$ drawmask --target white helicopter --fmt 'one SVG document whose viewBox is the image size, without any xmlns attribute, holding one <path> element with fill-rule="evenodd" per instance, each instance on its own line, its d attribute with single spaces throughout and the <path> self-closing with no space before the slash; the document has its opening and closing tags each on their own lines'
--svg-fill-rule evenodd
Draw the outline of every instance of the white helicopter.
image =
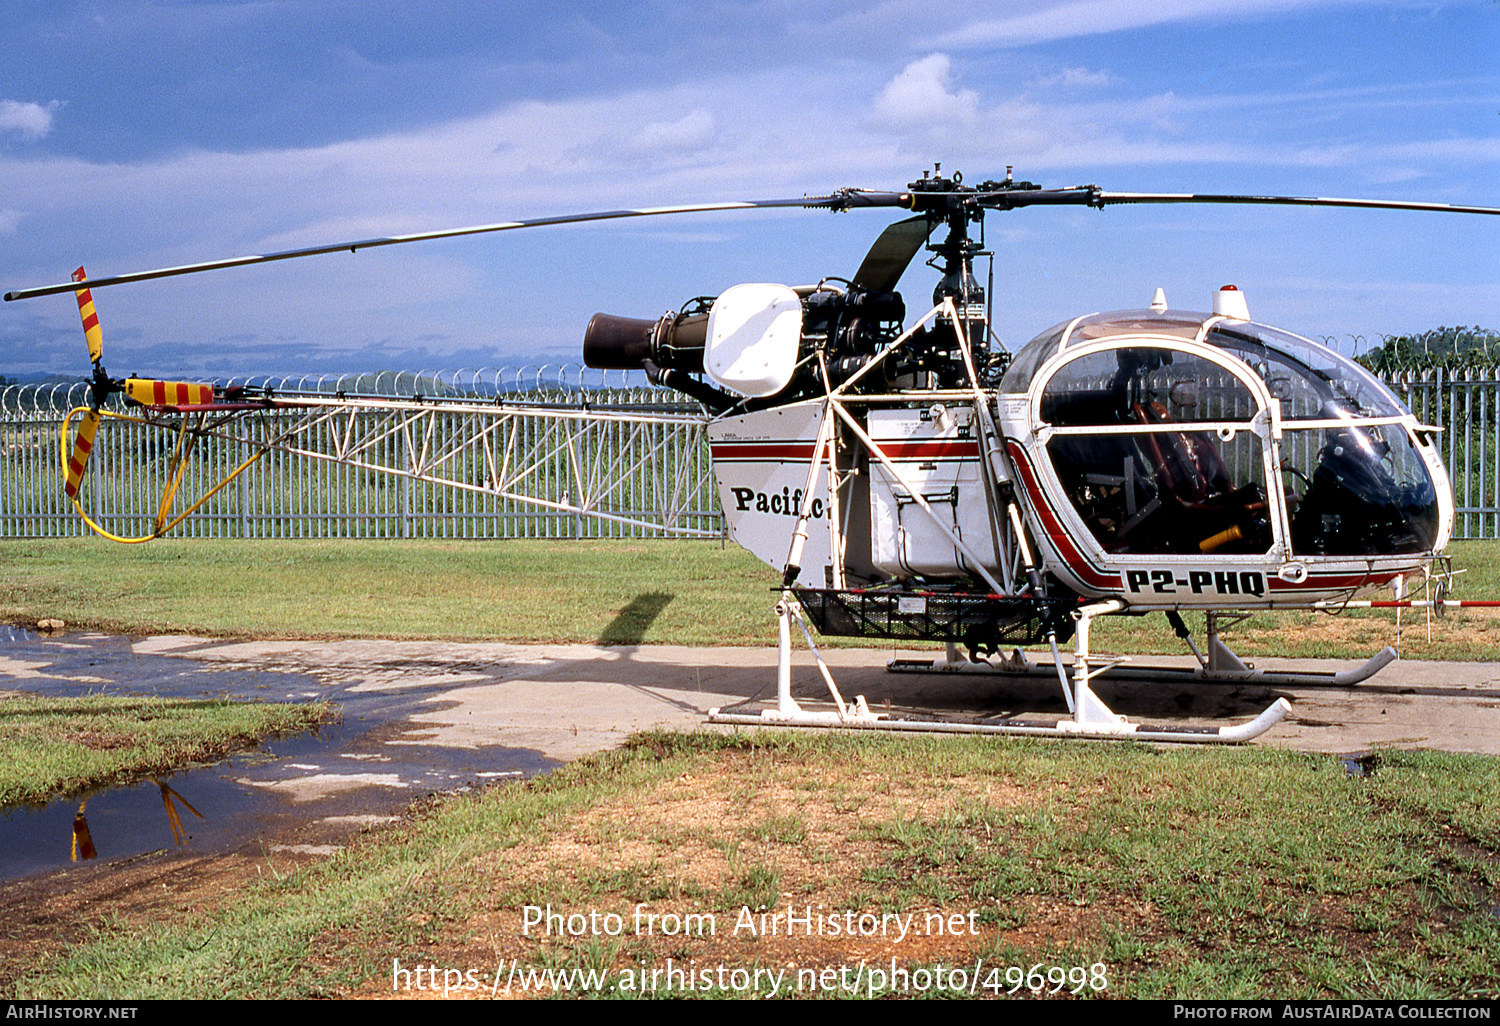
<svg viewBox="0 0 1500 1026">
<path fill-rule="evenodd" d="M 1497 215 L 1500 208 L 1333 198 L 1108 192 L 1095 186 L 1048 189 L 1011 177 L 971 186 L 937 169 L 897 193 L 847 189 L 817 197 L 606 211 L 342 243 L 87 280 L 94 287 L 333 252 L 554 224 L 700 211 L 780 207 L 905 209 L 915 214 L 885 228 L 854 275 L 801 286 L 745 283 L 654 320 L 595 315 L 584 336 L 583 359 L 591 367 L 636 370 L 702 404 L 723 511 L 734 540 L 782 573 L 777 707 L 755 715 L 713 710 L 712 721 L 1204 742 L 1246 741 L 1270 728 L 1291 709 L 1282 698 L 1249 724 L 1204 728 L 1128 723 L 1091 690 L 1098 675 L 1280 683 L 1356 683 L 1395 658 L 1389 648 L 1358 669 L 1340 674 L 1269 673 L 1248 668 L 1219 639 L 1220 619 L 1271 609 L 1325 607 L 1427 571 L 1450 539 L 1455 507 L 1434 434 L 1363 368 L 1314 341 L 1252 321 L 1244 294 L 1225 286 L 1205 313 L 1171 309 L 1159 289 L 1146 308 L 1076 317 L 1043 332 L 1012 356 L 992 343 L 987 292 L 974 276 L 974 257 L 989 255 L 971 233 L 987 213 L 1033 206 L 1183 203 L 1333 206 Z M 943 722 L 874 714 L 862 698 L 844 701 L 807 628 L 828 635 L 947 643 L 946 660 L 892 663 L 897 670 L 1055 674 L 1071 715 L 1057 722 Z M 104 397 L 119 390 L 161 414 L 230 411 L 289 401 L 242 392 L 231 402 L 183 384 L 108 379 L 94 336 L 95 396 L 74 443 L 67 485 L 75 495 Z M 1163 612 L 1198 659 L 1195 671 L 1127 667 L 1089 652 L 1089 629 L 1098 615 Z M 791 637 L 794 624 L 806 639 L 833 699 L 834 712 L 805 711 L 791 694 Z M 911 321 L 896 284 L 924 246 L 941 277 L 930 310 Z M 6 301 L 76 291 L 88 332 L 92 302 L 77 281 L 6 293 Z M 1206 613 L 1205 647 L 1194 645 L 1181 611 Z M 1032 664 L 1019 649 L 1048 644 L 1052 665 Z M 1073 640 L 1070 664 L 1059 650 Z"/>
</svg>

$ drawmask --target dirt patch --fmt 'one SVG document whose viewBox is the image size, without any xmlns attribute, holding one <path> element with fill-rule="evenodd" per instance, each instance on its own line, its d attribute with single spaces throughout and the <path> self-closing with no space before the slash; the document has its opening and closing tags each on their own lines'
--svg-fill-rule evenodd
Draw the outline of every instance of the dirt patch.
<svg viewBox="0 0 1500 1026">
<path fill-rule="evenodd" d="M 92 750 L 109 750 L 130 747 L 136 743 L 136 739 L 122 732 L 97 730 L 76 730 L 68 733 L 65 738 L 67 743 Z"/>
<path fill-rule="evenodd" d="M 977 833 L 998 847 L 1008 843 L 1002 833 L 954 817 L 973 817 L 976 804 L 997 818 L 1026 813 L 1047 797 L 1001 778 L 976 775 L 907 780 L 850 767 L 821 772 L 812 788 L 795 759 L 767 765 L 738 753 L 726 753 L 707 765 L 616 801 L 603 802 L 548 835 L 481 857 L 455 874 L 456 904 L 471 903 L 479 909 L 448 932 L 448 946 L 430 954 L 434 964 L 480 968 L 592 964 L 618 979 L 624 972 L 664 972 L 665 966 L 783 970 L 804 990 L 834 994 L 851 982 L 845 967 L 971 967 L 987 952 L 1084 949 L 1097 943 L 1103 924 L 1125 921 L 1148 927 L 1155 912 L 1139 902 L 1113 896 L 1102 904 L 1025 894 L 1009 899 L 1003 909 L 959 891 L 966 848 Z M 358 996 L 391 996 L 391 979 L 372 979 Z M 889 866 L 893 859 L 907 878 L 903 884 L 876 867 Z"/>
</svg>

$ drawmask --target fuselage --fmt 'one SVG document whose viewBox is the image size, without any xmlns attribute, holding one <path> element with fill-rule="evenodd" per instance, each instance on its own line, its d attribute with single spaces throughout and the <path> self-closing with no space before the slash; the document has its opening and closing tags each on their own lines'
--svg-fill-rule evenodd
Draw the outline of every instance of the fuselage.
<svg viewBox="0 0 1500 1026">
<path fill-rule="evenodd" d="M 1031 555 L 1057 590 L 1088 598 L 1120 598 L 1134 608 L 1263 608 L 1313 605 L 1417 573 L 1444 549 L 1451 533 L 1454 502 L 1430 429 L 1419 423 L 1379 381 L 1351 361 L 1308 339 L 1245 320 L 1210 314 L 1141 310 L 1081 317 L 1049 329 L 1019 351 L 997 387 L 941 390 L 916 387 L 839 394 L 840 417 L 825 429 L 826 402 L 815 397 L 717 419 L 709 430 L 721 499 L 733 538 L 778 570 L 785 565 L 794 526 L 803 512 L 809 520 L 801 580 L 812 587 L 1023 588 L 1025 555 Z M 1007 506 L 1015 502 L 1029 536 L 1018 545 Z"/>
</svg>

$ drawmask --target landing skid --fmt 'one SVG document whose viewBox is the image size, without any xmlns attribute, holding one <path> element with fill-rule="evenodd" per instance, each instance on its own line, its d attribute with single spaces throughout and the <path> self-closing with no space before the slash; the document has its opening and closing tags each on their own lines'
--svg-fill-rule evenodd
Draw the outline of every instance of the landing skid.
<svg viewBox="0 0 1500 1026">
<path fill-rule="evenodd" d="M 1105 602 L 1079 609 L 1075 653 L 1071 668 L 1065 669 L 1054 642 L 1051 671 L 1059 683 L 1072 716 L 1053 723 L 1004 718 L 996 720 L 950 720 L 935 718 L 872 713 L 862 695 L 846 704 L 790 593 L 777 606 L 779 625 L 778 708 L 745 713 L 711 709 L 707 717 L 711 723 L 756 726 L 786 726 L 943 733 L 1065 737 L 1107 740 L 1142 740 L 1187 743 L 1241 743 L 1257 737 L 1285 717 L 1292 706 L 1282 697 L 1250 722 L 1232 726 L 1200 727 L 1132 723 L 1114 713 L 1090 688 L 1092 678 L 1118 668 L 1118 661 L 1106 661 L 1091 670 L 1087 638 L 1092 617 L 1122 609 L 1120 602 Z M 791 695 L 791 626 L 794 619 L 805 638 L 832 698 L 834 712 L 805 711 Z M 1014 672 L 965 662 L 965 666 L 984 666 L 986 671 L 940 668 L 936 672 Z"/>
<path fill-rule="evenodd" d="M 1248 683 L 1279 687 L 1350 687 L 1365 681 L 1397 658 L 1394 649 L 1386 647 L 1359 667 L 1342 671 L 1281 671 L 1253 669 L 1247 666 L 1240 669 L 1213 668 L 1208 666 L 1182 667 L 1118 663 L 1100 674 L 1110 680 L 1125 681 L 1237 684 Z M 1052 678 L 1060 672 L 1053 663 L 1031 661 L 1020 651 L 995 663 L 970 661 L 955 651 L 947 659 L 924 660 L 898 659 L 888 664 L 888 671 L 903 673 L 948 673 L 1027 678 Z M 1061 672 L 1067 673 L 1071 668 L 1064 664 Z"/>
<path fill-rule="evenodd" d="M 1341 671 L 1279 671 L 1254 669 L 1239 658 L 1220 638 L 1219 628 L 1223 619 L 1231 624 L 1247 618 L 1249 614 L 1233 614 L 1211 611 L 1207 612 L 1206 655 L 1197 648 L 1179 617 L 1173 621 L 1199 665 L 1190 668 L 1130 663 L 1123 657 L 1097 673 L 1118 681 L 1248 684 L 1295 687 L 1351 687 L 1371 677 L 1398 657 L 1388 645 L 1359 667 Z M 1027 677 L 1049 677 L 1070 672 L 1062 664 L 1054 647 L 1054 663 L 1034 663 L 1019 650 L 995 663 L 965 659 L 951 643 L 945 660 L 893 660 L 887 667 L 892 672 L 919 673 L 956 673 Z"/>
</svg>

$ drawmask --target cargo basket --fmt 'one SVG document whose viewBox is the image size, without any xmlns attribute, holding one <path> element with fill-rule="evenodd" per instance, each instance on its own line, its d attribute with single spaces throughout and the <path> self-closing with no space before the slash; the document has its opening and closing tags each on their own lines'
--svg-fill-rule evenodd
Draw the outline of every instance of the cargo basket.
<svg viewBox="0 0 1500 1026">
<path fill-rule="evenodd" d="M 959 642 L 977 648 L 1035 645 L 1054 632 L 1061 643 L 1072 636 L 1074 624 L 1068 613 L 1079 606 L 1077 598 L 1054 599 L 954 592 L 794 589 L 805 614 L 821 634 L 828 636 Z"/>
</svg>

